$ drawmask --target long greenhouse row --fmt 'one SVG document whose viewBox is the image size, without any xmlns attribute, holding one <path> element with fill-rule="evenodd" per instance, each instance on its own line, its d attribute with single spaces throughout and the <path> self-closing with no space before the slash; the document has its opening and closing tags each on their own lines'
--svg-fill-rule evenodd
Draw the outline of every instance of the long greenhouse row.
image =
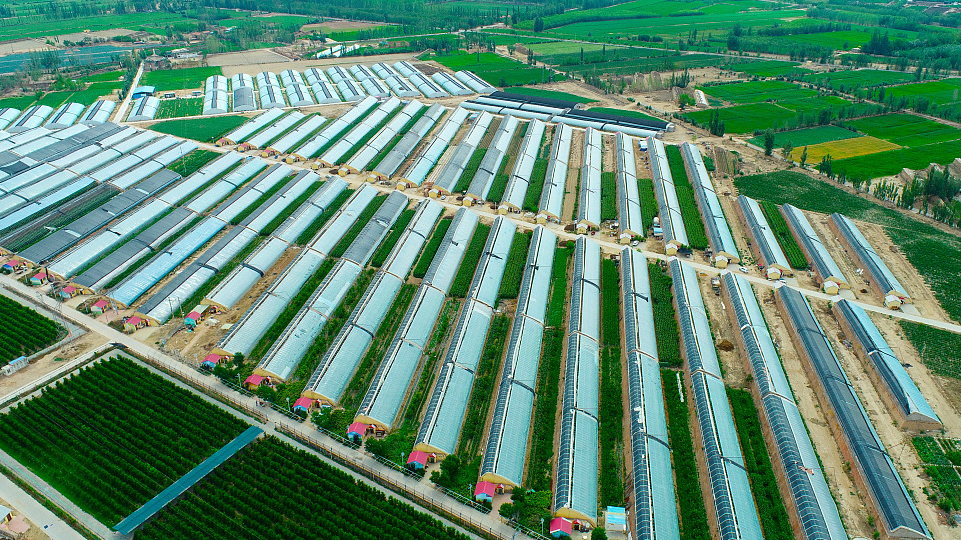
<svg viewBox="0 0 961 540">
<path fill-rule="evenodd" d="M 789 505 L 795 515 L 795 521 L 806 539 L 843 540 L 848 538 L 813 445 L 806 428 L 760 306 L 748 280 L 733 273 L 726 273 L 723 278 L 725 290 L 742 345 L 748 358 L 766 425 L 777 447 L 776 459 L 789 490 L 793 505 Z"/>
<path fill-rule="evenodd" d="M 516 227 L 512 222 L 500 216 L 494 222 L 480 258 L 440 369 L 434 389 L 430 397 L 413 450 L 449 455 L 455 452 L 478 367 L 497 304 L 498 295 L 506 264 L 508 253 L 512 244 Z"/>
<path fill-rule="evenodd" d="M 694 405 L 696 411 L 698 439 L 706 461 L 707 483 L 711 497 L 709 503 L 721 540 L 763 539 L 761 527 L 724 382 L 703 300 L 694 268 L 675 259 L 670 264 L 683 354 L 688 368 Z"/>
<path fill-rule="evenodd" d="M 834 420 L 831 424 L 839 443 L 852 461 L 855 481 L 867 492 L 869 505 L 880 519 L 880 524 L 887 535 L 898 538 L 931 538 L 931 534 L 924 523 L 910 494 L 899 476 L 892 459 L 888 454 L 849 379 L 808 303 L 799 291 L 790 287 L 782 286 L 775 291 L 778 304 L 800 354 L 814 375 L 813 382 L 822 403 L 832 408 Z"/>
<path fill-rule="evenodd" d="M 88 106 L 74 102 L 64 103 L 55 109 L 45 105 L 36 105 L 23 110 L 8 107 L 0 109 L 0 130 L 13 134 L 33 129 L 40 126 L 53 130 L 62 129 L 79 123 L 88 126 L 98 125 L 108 121 L 111 113 L 116 106 L 116 102 L 109 100 L 99 100 Z"/>
<path fill-rule="evenodd" d="M 570 519 L 582 519 L 596 524 L 598 500 L 598 433 L 600 321 L 600 245 L 582 236 L 577 240 L 575 249 L 567 341 L 566 367 L 554 493 L 554 515 Z"/>
<path fill-rule="evenodd" d="M 504 483 L 514 487 L 522 486 L 537 383 L 537 377 L 543 342 L 554 257 L 557 236 L 540 225 L 534 231 L 522 277 L 521 288 L 509 338 L 507 351 L 480 473 L 481 481 Z"/>
<path fill-rule="evenodd" d="M 231 112 L 247 112 L 262 109 L 311 106 L 335 103 L 360 101 L 366 97 L 385 99 L 394 96 L 401 98 L 425 98 L 433 99 L 497 91 L 470 71 L 458 71 L 452 75 L 445 72 L 437 72 L 429 77 L 409 62 L 401 61 L 393 64 L 377 63 L 370 67 L 358 64 L 345 68 L 336 65 L 326 69 L 309 68 L 302 73 L 291 68 L 278 74 L 270 71 L 262 71 L 253 76 L 242 72 L 228 79 L 222 75 L 214 75 L 205 79 L 202 115 L 216 115 Z M 128 121 L 153 120 L 159 99 L 147 96 L 137 99 Z M 73 103 L 67 116 L 73 116 L 73 122 L 83 111 L 83 106 Z M 52 111 L 46 111 L 47 116 L 51 116 Z"/>
</svg>

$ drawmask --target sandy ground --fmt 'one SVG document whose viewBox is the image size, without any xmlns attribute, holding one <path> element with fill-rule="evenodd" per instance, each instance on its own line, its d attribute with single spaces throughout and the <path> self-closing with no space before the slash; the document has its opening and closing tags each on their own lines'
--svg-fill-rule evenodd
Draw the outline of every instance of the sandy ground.
<svg viewBox="0 0 961 540">
<path fill-rule="evenodd" d="M 8 376 L 0 376 L 0 395 L 6 395 L 23 387 L 43 377 L 59 368 L 63 363 L 65 359 L 72 359 L 100 346 L 107 343 L 106 339 L 97 334 L 87 333 L 73 341 L 55 349 L 43 356 L 30 362 L 29 366 L 22 369 Z"/>
<path fill-rule="evenodd" d="M 58 35 L 53 38 L 61 43 L 65 41 L 80 42 L 87 38 L 94 39 L 99 38 L 108 40 L 117 36 L 123 36 L 135 33 L 136 31 L 122 28 L 115 28 L 117 29 L 102 30 L 85 33 L 81 32 Z"/>
<path fill-rule="evenodd" d="M 42 50 L 51 50 L 56 48 L 49 45 L 42 39 L 23 39 L 21 40 L 4 42 L 0 44 L 0 56 Z"/>
</svg>

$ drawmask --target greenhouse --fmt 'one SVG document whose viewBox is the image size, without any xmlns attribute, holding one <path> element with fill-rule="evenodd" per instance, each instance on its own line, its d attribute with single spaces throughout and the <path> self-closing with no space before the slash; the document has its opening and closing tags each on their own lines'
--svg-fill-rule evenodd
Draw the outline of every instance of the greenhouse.
<svg viewBox="0 0 961 540">
<path fill-rule="evenodd" d="M 840 289 L 848 289 L 850 286 L 839 267 L 801 210 L 789 204 L 784 204 L 781 208 L 781 212 L 794 237 L 803 251 L 821 282 L 823 287 L 828 283 L 834 283 Z"/>
<path fill-rule="evenodd" d="M 332 406 L 338 406 L 346 388 L 398 294 L 416 260 L 416 256 L 424 245 L 443 209 L 440 204 L 424 199 L 418 206 L 416 213 L 347 320 L 309 379 L 302 395 Z"/>
<path fill-rule="evenodd" d="M 374 177 L 381 180 L 388 180 L 407 159 L 448 110 L 440 104 L 433 104 L 427 110 L 414 124 L 408 132 L 403 134 L 401 138 L 379 163 L 373 166 L 375 170 L 371 171 Z"/>
<path fill-rule="evenodd" d="M 655 194 L 659 210 L 658 214 L 666 255 L 675 255 L 679 249 L 688 246 L 689 242 L 684 224 L 678 199 L 665 148 L 661 141 L 653 137 L 648 137 L 647 144 Z"/>
<path fill-rule="evenodd" d="M 376 156 L 389 144 L 418 112 L 425 107 L 421 102 L 412 99 L 377 133 L 372 137 L 346 162 L 345 167 L 352 172 L 357 173 L 365 169 Z"/>
<path fill-rule="evenodd" d="M 897 471 L 891 458 L 876 432 L 864 408 L 808 303 L 798 290 L 783 285 L 775 293 L 781 312 L 800 354 L 815 376 L 812 380 L 823 407 L 833 410 L 832 427 L 841 432 L 836 434 L 839 443 L 851 457 L 856 481 L 867 493 L 870 504 L 880 517 L 880 524 L 887 536 L 895 538 L 932 538 Z"/>
<path fill-rule="evenodd" d="M 506 214 L 508 210 L 519 212 L 523 204 L 530 181 L 532 172 L 540 150 L 540 146 L 547 126 L 544 122 L 535 119 L 530 121 L 505 190 L 503 199 L 498 208 L 498 213 Z"/>
<path fill-rule="evenodd" d="M 695 145 L 686 142 L 681 145 L 681 153 L 690 173 L 695 195 L 695 199 L 700 210 L 712 251 L 712 263 L 719 268 L 724 268 L 730 263 L 740 263 L 740 258 L 736 244 L 722 209 L 710 177 L 704 164 L 700 153 Z"/>
<path fill-rule="evenodd" d="M 408 203 L 407 197 L 399 192 L 393 192 L 375 213 L 330 272 L 279 337 L 272 345 L 254 370 L 255 374 L 285 381 L 293 374 L 309 348 L 326 324 L 366 265 L 374 251 Z"/>
<path fill-rule="evenodd" d="M 601 132 L 589 127 L 585 132 L 585 138 L 583 160 L 579 182 L 580 184 L 579 199 L 577 209 L 577 223 L 576 228 L 577 232 L 582 233 L 598 228 L 601 222 L 601 195 L 602 137 Z"/>
<path fill-rule="evenodd" d="M 484 112 L 475 117 L 473 123 L 461 141 L 454 149 L 443 168 L 436 169 L 429 182 L 431 185 L 429 193 L 432 197 L 451 194 L 464 172 L 469 162 L 486 134 L 487 130 L 494 118 L 491 114 Z"/>
<path fill-rule="evenodd" d="M 568 173 L 568 166 L 573 135 L 572 127 L 565 125 L 556 125 L 553 142 L 536 219 L 537 223 L 545 223 L 549 220 L 560 221 Z"/>
<path fill-rule="evenodd" d="M 538 369 L 542 346 L 545 321 L 557 236 L 542 226 L 537 226 L 533 233 L 508 343 L 507 351 L 480 473 L 480 481 L 508 484 L 514 487 L 522 485 L 528 438 L 530 433 Z"/>
<path fill-rule="evenodd" d="M 321 131 L 292 152 L 287 158 L 288 162 L 310 160 L 322 149 L 335 141 L 340 134 L 350 127 L 354 125 L 357 120 L 378 104 L 378 100 L 369 97 L 353 106 L 345 113 L 324 127 Z"/>
<path fill-rule="evenodd" d="M 600 312 L 600 246 L 585 237 L 579 237 L 575 245 L 567 343 L 566 371 L 564 377 L 561 419 L 554 494 L 554 517 L 589 521 L 593 527 L 598 524 L 598 420 Z"/>
<path fill-rule="evenodd" d="M 714 516 L 721 540 L 737 540 L 749 538 L 763 538 L 760 523 L 725 387 L 696 274 L 693 267 L 674 259 L 670 262 L 683 356 L 689 367 L 698 428 L 708 471 L 708 479 L 713 499 Z"/>
<path fill-rule="evenodd" d="M 887 307 L 894 309 L 899 308 L 903 303 L 912 301 L 902 284 L 901 284 L 857 227 L 852 220 L 838 213 L 833 213 L 828 220 L 829 224 L 853 258 L 858 267 L 863 269 L 872 286 L 881 294 Z"/>
<path fill-rule="evenodd" d="M 414 297 L 375 374 L 354 421 L 377 425 L 386 430 L 393 429 L 414 376 L 444 305 L 455 275 L 478 222 L 478 215 L 462 207 L 457 212 L 432 261 Z"/>
<path fill-rule="evenodd" d="M 449 115 L 444 123 L 434 135 L 402 176 L 396 177 L 398 184 L 407 187 L 414 187 L 419 186 L 423 183 L 461 127 L 467 119 L 469 112 L 465 109 L 458 107 Z"/>
<path fill-rule="evenodd" d="M 632 482 L 630 486 L 636 537 L 640 539 L 680 539 L 666 416 L 662 390 L 647 259 L 640 252 L 626 247 L 621 252 L 621 282 L 627 363 L 628 400 L 631 412 L 630 433 Z"/>
<path fill-rule="evenodd" d="M 779 279 L 784 275 L 791 276 L 793 272 L 772 230 L 757 201 L 741 194 L 737 199 L 737 207 L 744 221 L 749 236 L 752 241 L 751 246 L 756 255 L 758 267 L 764 269 L 765 274 L 768 279 Z"/>
<path fill-rule="evenodd" d="M 646 233 L 643 223 L 642 212 L 639 196 L 633 138 L 618 132 L 615 137 L 617 201 L 619 236 L 619 241 L 624 242 L 629 241 L 637 237 L 644 237 Z"/>
<path fill-rule="evenodd" d="M 475 372 L 479 364 L 493 316 L 493 312 L 516 227 L 513 223 L 499 216 L 493 224 L 456 325 L 441 366 L 439 375 L 414 444 L 414 449 L 447 455 L 454 454 L 463 424 L 468 398 L 473 387 Z"/>
<path fill-rule="evenodd" d="M 350 131 L 334 143 L 318 160 L 321 166 L 330 167 L 341 165 L 350 157 L 347 153 L 374 131 L 394 111 L 400 107 L 401 103 L 397 98 L 391 98 L 382 103 L 358 123 L 354 123 Z"/>
<path fill-rule="evenodd" d="M 214 351 L 230 356 L 238 352 L 248 356 L 291 300 L 326 259 L 329 253 L 355 223 L 363 211 L 378 193 L 375 187 L 363 186 L 354 193 L 337 213 L 286 268 L 281 273 L 273 284 L 261 295 L 222 339 Z"/>
<path fill-rule="evenodd" d="M 468 187 L 464 200 L 465 206 L 485 201 L 489 191 L 501 167 L 502 162 L 507 156 L 507 152 L 515 133 L 519 126 L 519 121 L 514 117 L 508 115 L 502 118 L 493 138 Z"/>
<path fill-rule="evenodd" d="M 761 412 L 777 447 L 779 473 L 786 479 L 798 525 L 805 538 L 823 538 L 827 540 L 847 540 L 847 536 L 820 462 L 816 456 L 812 441 L 805 426 L 759 304 L 748 280 L 733 273 L 726 273 L 722 279 L 735 323 L 740 329 L 739 337 L 748 357 L 761 402 Z"/>
</svg>

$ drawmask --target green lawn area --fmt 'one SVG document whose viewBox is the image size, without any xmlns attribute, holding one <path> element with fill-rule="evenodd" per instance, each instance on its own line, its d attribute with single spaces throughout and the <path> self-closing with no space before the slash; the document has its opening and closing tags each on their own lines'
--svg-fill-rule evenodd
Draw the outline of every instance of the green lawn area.
<svg viewBox="0 0 961 540">
<path fill-rule="evenodd" d="M 795 148 L 827 142 L 858 137 L 859 135 L 853 131 L 840 127 L 831 125 L 806 128 L 796 130 L 784 131 L 775 133 L 775 148 L 782 148 L 787 142 L 791 142 Z M 759 135 L 748 140 L 750 142 L 763 148 L 764 146 L 764 135 Z"/>
<path fill-rule="evenodd" d="M 774 77 L 792 74 L 805 73 L 809 73 L 812 71 L 800 67 L 796 62 L 791 62 L 774 60 L 764 61 L 758 61 L 723 65 L 723 69 L 745 73 L 762 77 Z"/>
<path fill-rule="evenodd" d="M 595 112 L 611 114 L 634 118 L 658 120 L 662 120 L 656 117 L 637 110 L 630 110 L 605 107 L 594 107 L 589 109 L 590 111 Z"/>
<path fill-rule="evenodd" d="M 797 43 L 821 46 L 839 50 L 846 50 L 866 44 L 870 39 L 872 35 L 870 32 L 855 30 L 846 30 L 844 31 L 839 31 L 783 36 L 786 40 Z"/>
<path fill-rule="evenodd" d="M 203 118 L 178 119 L 161 122 L 151 125 L 149 129 L 156 132 L 168 134 L 203 142 L 214 142 L 223 135 L 239 126 L 249 119 L 243 116 L 231 116 L 226 115 Z"/>
<path fill-rule="evenodd" d="M 935 143 L 961 139 L 961 130 L 926 118 L 910 114 L 896 113 L 862 118 L 849 122 L 849 126 L 866 134 L 882 139 L 890 141 L 901 146 L 912 147 Z"/>
<path fill-rule="evenodd" d="M 112 83 L 100 82 L 102 83 L 93 83 L 88 89 L 77 91 L 66 91 L 50 92 L 43 95 L 37 102 L 38 104 L 47 105 L 55 108 L 64 103 L 71 102 L 75 102 L 87 106 L 102 98 L 113 94 Z"/>
<path fill-rule="evenodd" d="M 546 90 L 524 87 L 513 87 L 508 92 L 519 94 L 537 97 L 565 100 L 584 104 L 598 102 L 596 100 L 565 92 Z"/>
<path fill-rule="evenodd" d="M 897 245 L 932 290 L 946 312 L 956 321 L 961 320 L 961 280 L 956 279 L 961 273 L 961 238 L 909 217 L 895 210 L 884 207 L 876 202 L 853 195 L 831 184 L 791 171 L 781 171 L 774 173 L 748 176 L 737 179 L 735 183 L 740 193 L 761 200 L 767 200 L 780 204 L 789 203 L 802 209 L 828 214 L 835 212 L 840 212 L 854 219 L 876 223 L 882 226 L 895 245 Z M 864 157 L 874 161 L 882 161 L 883 153 Z M 839 167 L 835 161 L 835 171 Z"/>
<path fill-rule="evenodd" d="M 913 98 L 925 97 L 935 104 L 944 105 L 958 103 L 961 92 L 961 78 L 948 78 L 943 80 L 897 86 L 888 89 L 889 94 L 897 98 L 903 96 L 910 99 Z"/>
<path fill-rule="evenodd" d="M 535 68 L 514 60 L 499 56 L 493 53 L 468 53 L 459 50 L 456 54 L 444 55 L 435 55 L 430 58 L 454 71 L 463 70 L 470 70 L 491 85 L 500 87 L 542 83 L 547 82 L 548 72 L 542 68 Z M 555 80 L 559 77 L 555 74 Z"/>
<path fill-rule="evenodd" d="M 756 103 L 771 100 L 777 101 L 783 99 L 812 97 L 818 93 L 814 90 L 807 89 L 786 81 L 768 80 L 764 81 L 751 81 L 699 87 L 706 94 L 735 104 Z"/>
<path fill-rule="evenodd" d="M 223 75 L 221 67 L 196 67 L 194 68 L 164 70 L 148 72 L 141 77 L 139 84 L 143 86 L 155 86 L 157 91 L 169 91 L 202 88 L 207 77 L 214 75 Z"/>
<path fill-rule="evenodd" d="M 86 76 L 79 80 L 86 82 L 116 82 L 121 85 L 120 78 L 124 75 L 123 71 L 117 70 Z"/>
</svg>

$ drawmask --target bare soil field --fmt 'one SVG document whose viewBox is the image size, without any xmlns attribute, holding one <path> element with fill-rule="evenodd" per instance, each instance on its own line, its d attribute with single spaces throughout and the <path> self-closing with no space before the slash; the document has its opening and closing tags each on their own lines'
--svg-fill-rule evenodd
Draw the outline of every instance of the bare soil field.
<svg viewBox="0 0 961 540">
<path fill-rule="evenodd" d="M 45 41 L 38 39 L 24 39 L 20 40 L 0 43 L 0 56 L 43 50 L 52 50 L 56 48 L 45 43 Z"/>
<path fill-rule="evenodd" d="M 370 65 L 380 62 L 386 62 L 391 64 L 400 60 L 413 60 L 413 56 L 409 53 L 398 53 L 367 56 L 302 60 L 292 60 L 270 49 L 260 49 L 214 55 L 209 56 L 207 60 L 209 65 L 222 67 L 225 76 L 230 77 L 239 73 L 254 75 L 262 71 L 270 71 L 279 72 L 288 69 L 293 69 L 301 71 L 311 67 L 324 68 L 335 65 L 350 65 L 359 64 Z"/>
</svg>

